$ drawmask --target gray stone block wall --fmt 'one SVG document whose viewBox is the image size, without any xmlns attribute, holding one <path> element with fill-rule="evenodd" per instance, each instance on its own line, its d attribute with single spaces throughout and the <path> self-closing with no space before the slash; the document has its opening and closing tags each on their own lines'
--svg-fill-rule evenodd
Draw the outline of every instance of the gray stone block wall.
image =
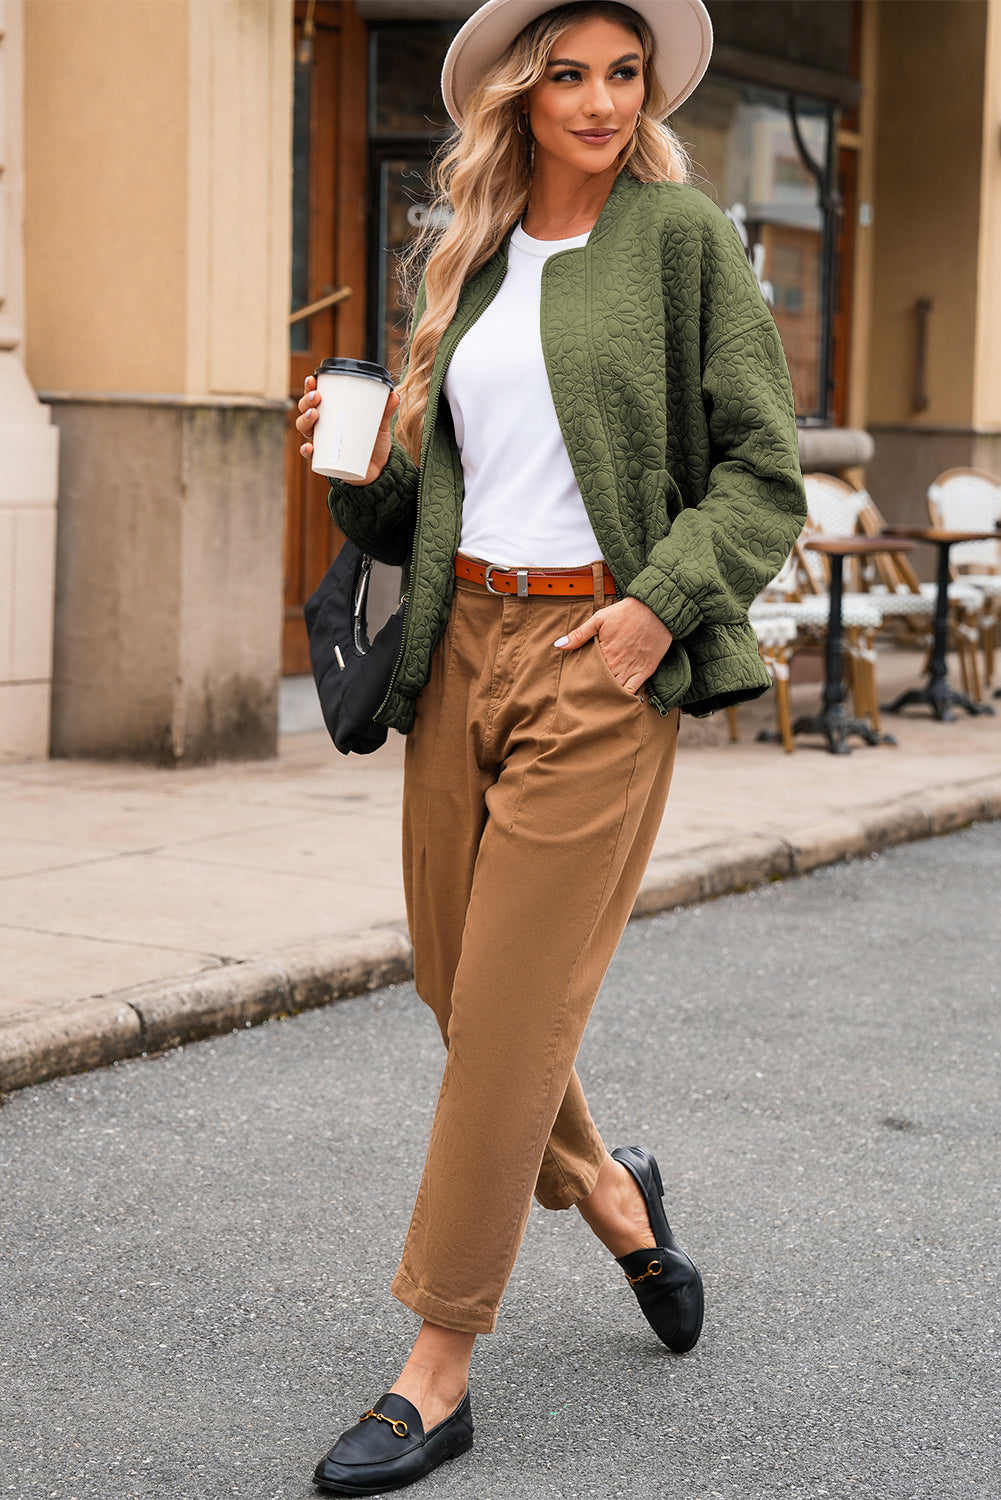
<svg viewBox="0 0 1001 1500">
<path fill-rule="evenodd" d="M 54 401 L 61 436 L 51 753 L 58 756 L 138 759 L 168 765 L 271 756 L 276 748 L 282 588 L 284 409 L 281 403 L 201 404 L 152 398 L 112 398 Z"/>
</svg>

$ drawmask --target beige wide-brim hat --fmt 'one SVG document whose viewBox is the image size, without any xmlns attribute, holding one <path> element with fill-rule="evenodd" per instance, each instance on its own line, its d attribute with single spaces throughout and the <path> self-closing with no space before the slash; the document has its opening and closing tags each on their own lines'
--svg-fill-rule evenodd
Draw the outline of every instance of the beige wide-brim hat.
<svg viewBox="0 0 1001 1500">
<path fill-rule="evenodd" d="M 461 126 L 468 97 L 487 69 L 497 61 L 528 23 L 560 5 L 562 0 L 486 0 L 463 25 L 446 53 L 442 75 L 442 95 L 449 114 L 456 124 Z M 690 95 L 704 75 L 710 59 L 713 39 L 710 18 L 702 0 L 621 0 L 645 20 L 654 35 L 656 47 L 655 72 L 668 102 L 669 115 Z"/>
</svg>

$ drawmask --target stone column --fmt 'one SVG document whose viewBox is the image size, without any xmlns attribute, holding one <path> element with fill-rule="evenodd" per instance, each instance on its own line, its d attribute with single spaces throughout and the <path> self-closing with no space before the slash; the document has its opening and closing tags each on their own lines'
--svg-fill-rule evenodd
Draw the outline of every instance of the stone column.
<svg viewBox="0 0 1001 1500">
<path fill-rule="evenodd" d="M 23 363 L 23 235 L 22 0 L 0 0 L 0 761 L 35 759 L 48 755 L 52 666 L 52 635 L 58 435 L 26 376 Z"/>
<path fill-rule="evenodd" d="M 1001 273 L 1001 151 L 998 134 L 1001 103 L 1001 0 L 879 0 L 874 20 L 878 38 L 875 175 L 868 420 L 877 450 L 867 478 L 874 498 L 891 523 L 927 523 L 927 488 L 939 472 L 951 467 L 980 467 L 1001 477 L 1001 357 L 998 338 Z"/>
<path fill-rule="evenodd" d="M 52 743 L 56 755 L 141 758 L 171 764 L 272 755 L 276 746 L 282 600 L 282 542 L 288 346 L 292 76 L 292 0 L 25 0 L 28 356 L 31 375 L 58 422 L 62 437 L 55 629 Z"/>
</svg>

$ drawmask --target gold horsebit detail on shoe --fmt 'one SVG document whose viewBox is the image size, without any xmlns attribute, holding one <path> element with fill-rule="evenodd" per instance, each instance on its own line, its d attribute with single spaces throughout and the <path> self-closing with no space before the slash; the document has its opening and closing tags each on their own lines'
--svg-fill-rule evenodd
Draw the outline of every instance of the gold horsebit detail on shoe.
<svg viewBox="0 0 1001 1500">
<path fill-rule="evenodd" d="M 632 1286 L 647 1279 L 662 1274 L 663 1268 L 662 1264 L 658 1261 L 651 1261 L 648 1266 L 647 1270 L 642 1274 L 634 1278 L 625 1273 L 627 1280 Z"/>
<path fill-rule="evenodd" d="M 408 1425 L 401 1420 L 393 1420 L 374 1410 L 370 1409 L 359 1418 L 360 1422 L 373 1418 L 380 1422 L 384 1422 L 391 1426 L 397 1437 L 404 1438 L 408 1437 Z"/>
</svg>

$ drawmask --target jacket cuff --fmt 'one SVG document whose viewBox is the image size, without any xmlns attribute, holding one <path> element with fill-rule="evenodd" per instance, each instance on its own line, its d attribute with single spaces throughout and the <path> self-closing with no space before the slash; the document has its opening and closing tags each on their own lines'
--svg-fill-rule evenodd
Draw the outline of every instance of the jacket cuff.
<svg viewBox="0 0 1001 1500">
<path fill-rule="evenodd" d="M 328 495 L 328 504 L 335 518 L 338 510 L 348 513 L 358 507 L 381 507 L 403 489 L 410 478 L 416 483 L 417 470 L 409 456 L 394 444 L 388 460 L 379 476 L 370 485 L 355 485 L 342 480 L 331 479 Z"/>
<path fill-rule="evenodd" d="M 682 639 L 696 629 L 702 618 L 698 603 L 681 595 L 661 569 L 649 564 L 637 576 L 626 590 L 627 596 L 634 597 L 651 609 L 671 632 L 674 639 Z"/>
</svg>

